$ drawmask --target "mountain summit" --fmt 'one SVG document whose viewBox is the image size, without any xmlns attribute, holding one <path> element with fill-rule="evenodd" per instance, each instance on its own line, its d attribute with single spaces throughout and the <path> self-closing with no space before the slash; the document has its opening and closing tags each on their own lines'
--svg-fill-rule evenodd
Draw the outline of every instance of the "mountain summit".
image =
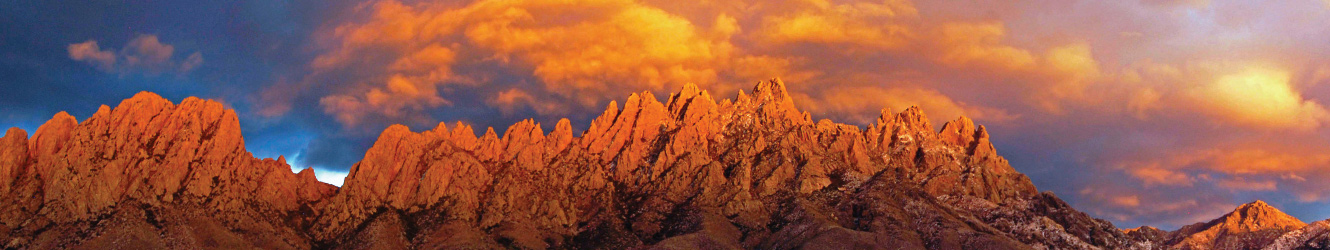
<svg viewBox="0 0 1330 250">
<path fill-rule="evenodd" d="M 1232 212 L 1222 217 L 1225 230 L 1231 232 L 1250 232 L 1273 229 L 1283 229 L 1287 230 L 1300 228 L 1307 225 L 1307 224 L 1294 217 L 1290 216 L 1260 200 L 1257 200 L 1240 206 Z"/>
<path fill-rule="evenodd" d="M 1241 205 L 1231 212 L 1211 221 L 1186 226 L 1176 231 L 1171 244 L 1176 249 L 1260 249 L 1268 245 L 1285 233 L 1302 228 L 1307 224 L 1269 205 L 1263 201 L 1258 200 L 1253 202 Z"/>
</svg>

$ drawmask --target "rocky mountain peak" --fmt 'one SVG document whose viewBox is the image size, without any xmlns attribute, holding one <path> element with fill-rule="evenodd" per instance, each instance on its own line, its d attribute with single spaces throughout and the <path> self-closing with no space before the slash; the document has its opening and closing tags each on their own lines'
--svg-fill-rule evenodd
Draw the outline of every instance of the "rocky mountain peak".
<svg viewBox="0 0 1330 250">
<path fill-rule="evenodd" d="M 945 123 L 942 128 L 939 134 L 940 140 L 948 145 L 965 147 L 969 149 L 969 151 L 973 151 L 972 143 L 977 141 L 976 129 L 975 125 L 971 119 L 965 116 L 961 116 L 955 120 Z"/>
<path fill-rule="evenodd" d="M 111 108 L 103 105 L 92 116 L 81 122 L 62 111 L 43 125 L 25 142 L 22 130 L 12 129 L 0 143 L 0 190 L 9 190 L 0 194 L 0 215 L 0 235 L 23 235 L 52 230 L 77 230 L 72 228 L 51 227 L 70 223 L 106 226 L 125 221 L 143 221 L 132 217 L 164 212 L 182 218 L 210 218 L 219 221 L 246 221 L 247 225 L 227 225 L 234 228 L 287 228 L 273 225 L 300 224 L 299 220 L 286 220 L 289 214 L 333 194 L 336 187 L 316 181 L 309 169 L 298 175 L 285 164 L 284 159 L 257 159 L 245 150 L 237 115 L 218 102 L 191 97 L 177 105 L 153 93 L 141 92 Z M 135 228 L 136 233 L 153 232 L 136 226 L 166 227 L 172 223 L 186 223 L 153 214 L 151 223 L 114 229 Z M 282 237 L 298 238 L 293 232 L 273 232 L 263 238 L 287 242 Z M 38 245 L 34 248 L 56 248 L 60 245 Z M 20 243 L 29 238 L 16 238 L 10 244 Z M 68 236 L 57 241 L 78 240 Z M 99 232 L 108 234 L 125 233 L 121 231 Z"/>
<path fill-rule="evenodd" d="M 793 107 L 793 101 L 787 90 L 785 83 L 777 77 L 769 80 L 757 83 L 753 90 L 753 97 L 757 98 L 768 103 L 776 103 L 785 106 Z"/>
<path fill-rule="evenodd" d="M 759 111 L 767 116 L 767 120 L 782 120 L 792 122 L 801 122 L 808 123 L 812 120 L 797 109 L 794 104 L 792 96 L 788 93 L 784 82 L 778 78 L 774 78 L 769 80 L 757 83 L 753 90 L 753 94 L 750 98 L 755 102 L 760 105 Z M 741 91 L 739 99 L 746 99 Z"/>
<path fill-rule="evenodd" d="M 50 155 L 60 150 L 69 138 L 74 127 L 78 125 L 77 119 L 63 111 L 56 114 L 50 119 L 36 130 L 32 137 L 29 146 L 29 152 L 36 156 Z"/>
<path fill-rule="evenodd" d="M 1226 230 L 1230 232 L 1251 232 L 1272 229 L 1292 230 L 1306 226 L 1306 223 L 1271 206 L 1261 200 L 1257 200 L 1253 202 L 1241 205 L 1233 211 L 1220 218 L 1222 219 Z"/>
<path fill-rule="evenodd" d="M 1308 224 L 1271 206 L 1263 201 L 1258 200 L 1253 202 L 1238 206 L 1235 210 L 1208 222 L 1199 223 L 1186 226 L 1172 233 L 1169 243 L 1172 247 L 1184 249 L 1257 249 L 1270 244 L 1283 234 L 1303 227 Z"/>
</svg>

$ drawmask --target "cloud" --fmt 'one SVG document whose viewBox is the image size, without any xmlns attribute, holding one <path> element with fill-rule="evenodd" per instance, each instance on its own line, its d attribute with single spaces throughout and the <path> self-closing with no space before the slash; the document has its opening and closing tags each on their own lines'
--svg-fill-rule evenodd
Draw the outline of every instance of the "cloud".
<svg viewBox="0 0 1330 250">
<path fill-rule="evenodd" d="M 1018 116 L 1009 111 L 952 101 L 952 92 L 937 91 L 951 81 L 923 74 L 947 74 L 958 71 L 974 71 L 968 76 L 1016 85 L 1009 90 L 1026 90 L 1021 99 L 1041 112 L 1061 113 L 1064 103 L 1089 103 L 1086 93 L 1100 77 L 1100 66 L 1087 42 L 1065 42 L 1037 50 L 1008 45 L 1006 24 L 995 20 L 928 22 L 914 2 L 902 0 L 833 2 L 825 1 L 736 2 L 725 4 L 705 2 L 685 7 L 661 3 L 614 0 L 548 1 L 478 1 L 466 4 L 424 2 L 408 3 L 388 0 L 362 6 L 365 17 L 336 22 L 318 36 L 324 50 L 310 65 L 316 76 L 301 86 L 325 86 L 334 92 L 319 98 L 323 111 L 348 127 L 381 126 L 363 121 L 410 122 L 463 96 L 488 96 L 484 103 L 510 114 L 528 106 L 539 115 L 560 115 L 596 111 L 607 101 L 638 90 L 668 93 L 690 82 L 717 93 L 732 93 L 750 82 L 775 77 L 784 78 L 795 92 L 812 92 L 809 107 L 832 112 L 838 119 L 864 119 L 849 115 L 874 114 L 885 105 L 916 103 L 949 116 L 966 114 L 980 120 L 1002 121 Z M 904 99 L 893 103 L 823 99 L 846 95 L 818 90 L 812 86 L 834 85 L 842 89 L 878 89 L 872 82 L 896 82 L 905 84 L 874 92 Z M 263 98 L 274 102 L 264 109 L 275 115 L 288 110 L 290 98 Z M 393 91 L 391 84 L 412 86 L 413 92 Z"/>
<path fill-rule="evenodd" d="M 358 95 L 333 95 L 322 98 L 319 103 L 323 106 L 326 113 L 334 114 L 338 121 L 351 126 L 358 125 L 364 117 L 371 115 L 380 115 L 388 117 L 403 117 L 413 114 L 410 112 L 452 103 L 438 96 L 432 85 L 403 75 L 393 75 L 384 83 L 386 86 L 369 87 L 369 91 Z"/>
<path fill-rule="evenodd" d="M 1219 182 L 1219 186 L 1232 190 L 1259 191 L 1273 191 L 1277 190 L 1277 183 L 1273 180 L 1251 181 L 1238 177 L 1239 178 L 1226 179 Z"/>
<path fill-rule="evenodd" d="M 1124 207 L 1138 207 L 1140 204 L 1140 200 L 1138 196 L 1134 195 L 1128 195 L 1124 196 L 1117 196 L 1112 198 L 1113 204 Z"/>
<path fill-rule="evenodd" d="M 1297 195 L 1302 202 L 1313 202 L 1322 201 L 1326 198 L 1318 194 L 1330 189 L 1330 185 L 1315 181 L 1311 181 L 1330 177 L 1323 169 L 1330 167 L 1330 153 L 1326 153 L 1315 146 L 1311 148 L 1291 148 L 1286 145 L 1236 144 L 1232 146 L 1224 146 L 1208 149 L 1167 153 L 1163 156 L 1151 157 L 1141 162 L 1124 164 L 1122 169 L 1149 188 L 1166 187 L 1211 187 L 1233 191 L 1286 191 Z"/>
<path fill-rule="evenodd" d="M 347 84 L 338 84 L 336 93 L 320 100 L 326 112 L 348 126 L 355 126 L 366 116 L 380 116 L 390 119 L 400 119 L 451 103 L 437 88 L 487 91 L 510 91 L 502 88 L 488 89 L 483 85 L 524 84 L 520 82 L 503 82 L 489 70 L 499 67 L 523 72 L 533 80 L 530 90 L 549 94 L 543 96 L 580 108 L 598 107 L 606 99 L 619 96 L 627 89 L 669 92 L 689 82 L 704 85 L 715 83 L 721 74 L 740 74 L 743 70 L 732 69 L 730 65 L 769 60 L 767 58 L 737 56 L 729 39 L 737 30 L 734 19 L 725 15 L 714 16 L 710 26 L 699 26 L 686 19 L 634 1 L 480 1 L 464 6 L 442 3 L 407 4 L 394 1 L 376 2 L 369 7 L 372 13 L 367 21 L 342 23 L 324 35 L 335 44 L 310 65 L 318 72 L 337 72 L 352 68 L 369 70 Z M 412 92 L 392 91 L 392 85 L 411 85 Z M 541 108 L 542 113 L 563 114 L 569 111 Z"/>
<path fill-rule="evenodd" d="M 1184 225 L 1211 220 L 1232 210 L 1237 204 L 1223 200 L 1221 196 L 1203 193 L 1186 196 L 1179 196 L 1156 192 L 1147 192 L 1112 184 L 1104 185 L 1097 184 L 1080 190 L 1076 194 L 1086 199 L 1078 209 L 1119 222 L 1125 222 L 1138 225 L 1144 223 L 1167 230 L 1171 230 Z M 1120 224 L 1115 226 L 1124 227 Z"/>
<path fill-rule="evenodd" d="M 1185 63 L 1169 64 L 1147 61 L 1138 62 L 1128 67 L 1111 80 L 1120 84 L 1117 91 L 1103 94 L 1110 97 L 1127 100 L 1126 108 L 1142 119 L 1150 117 L 1152 113 L 1165 110 L 1185 110 L 1204 115 L 1214 124 L 1262 130 L 1276 130 L 1308 132 L 1322 127 L 1330 120 L 1330 112 L 1320 103 L 1303 95 L 1303 90 L 1319 81 L 1316 69 L 1306 69 L 1308 76 L 1298 80 L 1290 70 L 1268 64 L 1248 61 L 1212 60 L 1193 60 Z"/>
<path fill-rule="evenodd" d="M 822 92 L 820 96 L 811 96 L 800 93 L 795 94 L 799 102 L 811 112 L 823 115 L 834 115 L 851 119 L 837 121 L 855 124 L 868 124 L 875 120 L 877 115 L 882 108 L 898 111 L 913 106 L 922 107 L 929 116 L 933 123 L 939 124 L 963 116 L 995 122 L 1003 122 L 1013 120 L 1015 116 L 1000 109 L 971 105 L 953 100 L 939 92 L 927 89 L 911 88 L 886 88 L 865 86 L 861 87 L 832 87 Z M 879 110 L 867 111 L 866 107 L 878 107 Z"/>
<path fill-rule="evenodd" d="M 1193 8 L 1203 8 L 1207 7 L 1211 4 L 1211 0 L 1146 0 L 1145 3 L 1153 4 L 1169 6 L 1173 5 L 1182 6 Z"/>
<path fill-rule="evenodd" d="M 95 66 L 104 71 L 109 71 L 115 66 L 116 56 L 114 52 L 100 50 L 97 42 L 93 40 L 90 40 L 82 43 L 72 44 L 68 46 L 69 57 L 74 60 L 87 62 Z"/>
<path fill-rule="evenodd" d="M 1002 44 L 1002 40 L 1005 36 L 1006 30 L 1001 22 L 962 23 L 944 23 L 936 32 L 934 39 L 940 53 L 935 55 L 936 59 L 942 63 L 955 66 L 977 66 L 996 71 L 1013 71 L 1026 70 L 1035 66 L 1037 57 L 1029 51 Z"/>
<path fill-rule="evenodd" d="M 174 46 L 161 43 L 156 35 L 139 35 L 130 41 L 120 51 L 102 50 L 96 40 L 89 40 L 81 43 L 71 44 L 67 47 L 68 54 L 71 59 L 91 64 L 101 71 L 111 73 L 139 73 L 155 75 L 165 72 L 173 72 L 183 74 L 192 71 L 203 63 L 203 56 L 198 52 L 192 53 L 180 62 L 171 60 L 175 51 Z"/>
<path fill-rule="evenodd" d="M 893 0 L 880 3 L 858 2 L 834 5 L 826 1 L 808 1 L 795 3 L 804 5 L 799 13 L 765 17 L 761 36 L 775 43 L 812 43 L 832 45 L 847 45 L 871 47 L 878 49 L 894 49 L 902 47 L 911 40 L 914 35 L 910 27 L 898 23 L 897 18 L 917 18 L 918 12 L 909 1 Z"/>
<path fill-rule="evenodd" d="M 1155 167 L 1136 167 L 1128 170 L 1131 175 L 1143 181 L 1145 185 L 1168 185 L 1193 186 L 1193 178 L 1183 173 L 1177 172 L 1172 170 Z"/>
<path fill-rule="evenodd" d="M 521 108 L 529 108 L 534 109 L 537 113 L 548 114 L 562 112 L 567 109 L 565 105 L 560 103 L 545 102 L 541 102 L 526 91 L 516 88 L 512 88 L 498 93 L 494 96 L 486 100 L 487 104 L 497 107 L 505 115 L 512 115 L 517 113 Z"/>
<path fill-rule="evenodd" d="M 1308 130 L 1320 127 L 1322 123 L 1330 119 L 1330 113 L 1320 104 L 1303 98 L 1292 86 L 1290 72 L 1264 68 L 1250 67 L 1239 72 L 1220 76 L 1211 83 L 1191 89 L 1189 93 L 1201 107 L 1203 111 L 1211 115 L 1240 125 L 1280 129 L 1295 129 Z"/>
</svg>

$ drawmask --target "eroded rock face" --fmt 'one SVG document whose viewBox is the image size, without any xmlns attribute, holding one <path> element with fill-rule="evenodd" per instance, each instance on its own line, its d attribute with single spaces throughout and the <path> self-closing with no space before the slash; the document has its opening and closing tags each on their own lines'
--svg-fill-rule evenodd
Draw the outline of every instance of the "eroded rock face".
<svg viewBox="0 0 1330 250">
<path fill-rule="evenodd" d="M 238 246 L 288 248 L 308 248 L 309 242 L 296 228 L 303 222 L 297 219 L 301 209 L 334 193 L 335 187 L 318 182 L 311 174 L 295 175 L 282 159 L 255 159 L 244 149 L 236 114 L 215 102 L 188 97 L 178 106 L 154 94 L 144 92 L 124 101 L 114 109 L 103 106 L 91 117 L 81 123 L 62 111 L 41 127 L 24 146 L 23 130 L 12 129 L 0 144 L 0 169 L 7 170 L 6 178 L 0 178 L 0 185 L 12 191 L 3 193 L 0 221 L 8 230 L 8 246 L 59 247 L 74 245 L 102 247 L 217 247 Z M 174 240 L 171 235 L 192 235 L 214 231 L 221 238 L 221 232 L 253 234 L 227 244 L 209 245 L 220 241 L 196 242 Z"/>
<path fill-rule="evenodd" d="M 361 161 L 353 166 L 341 190 L 316 181 L 309 169 L 293 175 L 282 160 L 257 160 L 244 150 L 235 114 L 218 103 L 192 98 L 176 105 L 147 92 L 111 108 L 105 106 L 82 123 L 62 112 L 28 138 L 22 131 L 11 131 L 0 143 L 0 185 L 12 191 L 1 197 L 0 239 L 15 247 L 285 248 L 394 249 L 406 248 L 523 249 L 814 249 L 834 248 L 901 249 L 1117 249 L 1134 247 L 1120 230 L 1076 211 L 1050 193 L 1041 194 L 994 149 L 986 129 L 963 117 L 935 128 L 920 109 L 886 110 L 867 128 L 813 119 L 798 109 L 781 81 L 770 79 L 731 99 L 718 100 L 692 84 L 660 101 L 651 93 L 632 94 L 621 105 L 614 101 L 577 137 L 566 119 L 558 122 L 548 134 L 533 120 L 519 122 L 498 133 L 491 127 L 478 137 L 475 129 L 459 122 L 416 133 L 401 125 L 387 127 Z"/>
</svg>

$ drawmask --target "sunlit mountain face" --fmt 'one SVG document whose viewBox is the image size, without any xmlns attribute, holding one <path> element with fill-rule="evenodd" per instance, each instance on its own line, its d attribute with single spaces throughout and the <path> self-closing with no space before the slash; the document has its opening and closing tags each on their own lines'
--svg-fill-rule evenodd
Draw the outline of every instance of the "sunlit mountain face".
<svg viewBox="0 0 1330 250">
<path fill-rule="evenodd" d="M 0 233 L 4 248 L 128 247 L 165 248 L 370 248 L 452 246 L 487 248 L 862 248 L 900 246 L 935 249 L 972 248 L 1232 249 L 1324 246 L 1330 209 L 1330 110 L 1330 0 L 1300 0 L 1271 2 L 1204 0 L 1075 1 L 777 1 L 484 0 L 448 1 L 17 2 L 0 5 L 0 130 Z"/>
</svg>

